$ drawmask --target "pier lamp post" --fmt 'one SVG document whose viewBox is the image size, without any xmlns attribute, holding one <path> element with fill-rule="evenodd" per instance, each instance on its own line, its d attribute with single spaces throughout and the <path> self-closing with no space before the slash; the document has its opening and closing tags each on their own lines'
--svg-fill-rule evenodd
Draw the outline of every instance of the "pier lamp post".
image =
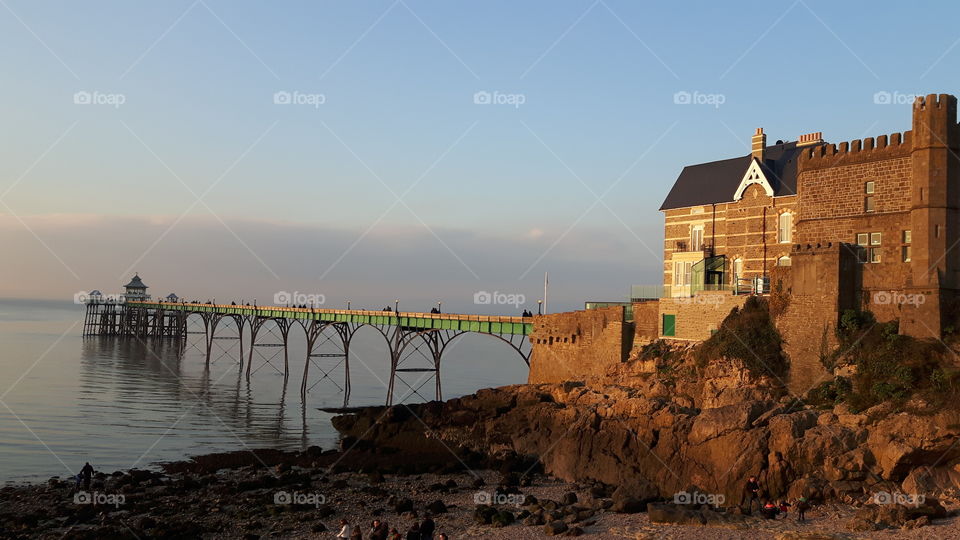
<svg viewBox="0 0 960 540">
<path fill-rule="evenodd" d="M 348 299 L 347 304 L 347 310 L 350 310 L 351 308 L 351 303 Z"/>
<path fill-rule="evenodd" d="M 437 303 L 437 310 L 438 314 L 441 313 L 441 307 L 442 303 L 443 302 L 439 301 Z"/>
<path fill-rule="evenodd" d="M 394 312 L 397 313 L 399 313 L 399 309 L 398 307 L 399 301 L 397 298 L 395 301 L 395 308 Z"/>
<path fill-rule="evenodd" d="M 537 301 L 538 305 L 538 315 L 542 315 L 542 300 L 539 300 Z"/>
</svg>

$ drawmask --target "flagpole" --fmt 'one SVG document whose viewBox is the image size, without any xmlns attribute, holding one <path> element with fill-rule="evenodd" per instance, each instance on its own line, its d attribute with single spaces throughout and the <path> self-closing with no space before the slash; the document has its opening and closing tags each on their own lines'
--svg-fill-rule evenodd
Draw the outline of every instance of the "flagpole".
<svg viewBox="0 0 960 540">
<path fill-rule="evenodd" d="M 547 314 L 548 304 L 547 300 L 548 296 L 548 274 L 549 273 L 545 272 L 544 283 L 544 290 L 543 299 L 544 299 L 543 306 L 543 314 L 545 315 Z"/>
</svg>

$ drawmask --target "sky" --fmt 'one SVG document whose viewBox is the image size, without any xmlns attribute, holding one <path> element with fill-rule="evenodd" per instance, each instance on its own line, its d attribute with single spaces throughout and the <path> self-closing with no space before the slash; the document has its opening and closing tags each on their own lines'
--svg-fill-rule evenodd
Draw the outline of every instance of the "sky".
<svg viewBox="0 0 960 540">
<path fill-rule="evenodd" d="M 511 314 L 524 307 L 534 310 L 549 271 L 549 310 L 581 309 L 585 300 L 623 300 L 632 284 L 659 284 L 662 270 L 662 201 L 683 166 L 746 154 L 753 129 L 764 126 L 770 142 L 820 130 L 831 143 L 909 130 L 911 95 L 960 90 L 958 4 L 948 2 L 892 3 L 887 7 L 835 2 L 630 2 L 617 0 L 490 2 L 395 0 L 378 1 L 240 2 L 197 0 L 154 2 L 93 2 L 0 0 L 0 245 L 0 297 L 70 299 L 83 290 L 115 292 L 137 271 L 155 294 L 268 303 L 280 293 L 323 299 L 326 307 L 381 307 L 398 299 L 405 310 L 426 310 L 440 300 L 448 311 Z M 474 294 L 499 292 L 510 304 L 476 304 Z"/>
</svg>

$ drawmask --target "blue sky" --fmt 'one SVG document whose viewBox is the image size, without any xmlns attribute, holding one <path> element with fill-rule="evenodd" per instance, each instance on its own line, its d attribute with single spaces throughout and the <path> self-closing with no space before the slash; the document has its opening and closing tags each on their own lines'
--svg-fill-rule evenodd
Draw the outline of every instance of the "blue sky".
<svg viewBox="0 0 960 540">
<path fill-rule="evenodd" d="M 424 306 L 440 295 L 463 309 L 495 309 L 470 305 L 473 292 L 489 289 L 538 296 L 543 272 L 549 270 L 557 308 L 577 308 L 585 300 L 625 296 L 630 284 L 659 282 L 662 216 L 657 209 L 683 165 L 745 154 L 753 129 L 763 125 L 771 142 L 821 130 L 831 143 L 909 129 L 908 94 L 958 91 L 959 34 L 954 3 L 897 4 L 881 9 L 834 2 L 757 3 L 521 2 L 255 2 L 197 1 L 91 3 L 2 0 L 0 7 L 0 238 L 19 255 L 0 264 L 0 296 L 67 297 L 77 290 L 115 288 L 130 269 L 139 271 L 159 288 L 199 296 L 269 295 L 278 290 L 321 292 L 331 303 L 357 297 L 373 303 L 400 295 Z M 675 104 L 675 93 L 686 92 L 720 104 Z M 276 91 L 323 104 L 275 104 Z M 522 104 L 476 104 L 477 91 Z M 120 104 L 76 104 L 77 92 Z M 898 104 L 876 104 L 877 92 L 888 92 Z"/>
</svg>

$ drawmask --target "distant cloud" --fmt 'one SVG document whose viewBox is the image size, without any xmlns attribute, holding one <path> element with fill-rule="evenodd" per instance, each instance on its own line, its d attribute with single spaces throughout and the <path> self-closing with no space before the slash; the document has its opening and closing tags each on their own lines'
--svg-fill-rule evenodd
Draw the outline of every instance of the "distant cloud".
<svg viewBox="0 0 960 540">
<path fill-rule="evenodd" d="M 635 243 L 587 228 L 573 230 L 522 281 L 518 278 L 539 258 L 547 243 L 530 244 L 529 239 L 551 238 L 538 228 L 516 237 L 480 234 L 463 230 L 392 227 L 384 222 L 361 238 L 364 231 L 298 223 L 226 219 L 229 229 L 213 217 L 188 217 L 176 224 L 176 216 L 112 216 L 52 214 L 22 217 L 32 233 L 13 216 L 0 214 L 0 245 L 15 256 L 0 257 L 0 297 L 70 298 L 79 290 L 117 292 L 130 276 L 123 271 L 127 268 L 140 273 L 154 295 L 176 294 L 201 300 L 253 300 L 266 304 L 279 291 L 323 295 L 328 306 L 339 306 L 350 300 L 355 307 L 378 307 L 398 298 L 411 309 L 425 309 L 442 299 L 445 309 L 483 313 L 503 311 L 499 306 L 476 306 L 472 296 L 478 291 L 524 294 L 534 306 L 542 291 L 542 269 L 551 271 L 551 304 L 558 309 L 575 309 L 588 299 L 622 299 L 632 283 L 656 283 L 662 265 Z"/>
</svg>

